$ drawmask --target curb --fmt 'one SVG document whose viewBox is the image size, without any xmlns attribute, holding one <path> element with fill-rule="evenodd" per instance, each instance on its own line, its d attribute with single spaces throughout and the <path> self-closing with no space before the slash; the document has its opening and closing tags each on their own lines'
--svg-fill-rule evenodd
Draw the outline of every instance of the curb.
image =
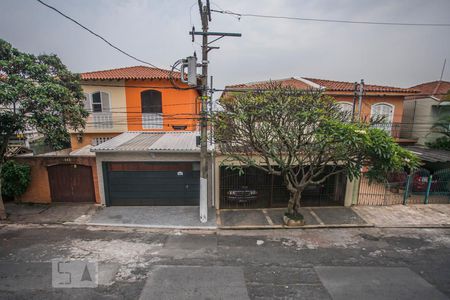
<svg viewBox="0 0 450 300">
<path fill-rule="evenodd" d="M 160 229 L 169 229 L 192 230 L 215 230 L 219 228 L 216 226 L 189 226 L 167 225 L 154 225 L 132 224 L 121 224 L 99 223 L 83 223 L 65 222 L 64 225 L 75 225 L 88 226 L 111 227 L 116 227 L 137 228 Z"/>
<path fill-rule="evenodd" d="M 274 225 L 260 225 L 262 226 L 254 225 L 229 226 L 219 226 L 218 229 L 225 230 L 256 230 L 261 229 L 265 230 L 274 229 L 313 229 L 336 228 L 370 228 L 377 227 L 373 224 L 335 224 L 323 225 L 320 224 L 316 225 L 310 225 L 296 226 Z"/>
</svg>

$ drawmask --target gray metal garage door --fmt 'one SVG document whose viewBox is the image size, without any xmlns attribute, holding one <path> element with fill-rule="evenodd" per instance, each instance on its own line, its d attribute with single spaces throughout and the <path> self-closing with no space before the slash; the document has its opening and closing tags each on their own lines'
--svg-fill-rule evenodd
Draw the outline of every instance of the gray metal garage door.
<svg viewBox="0 0 450 300">
<path fill-rule="evenodd" d="M 162 163 L 138 162 L 111 162 L 104 164 L 103 168 L 105 176 L 105 183 L 106 205 L 111 206 L 184 206 L 199 205 L 199 166 L 198 162 L 166 162 Z"/>
</svg>

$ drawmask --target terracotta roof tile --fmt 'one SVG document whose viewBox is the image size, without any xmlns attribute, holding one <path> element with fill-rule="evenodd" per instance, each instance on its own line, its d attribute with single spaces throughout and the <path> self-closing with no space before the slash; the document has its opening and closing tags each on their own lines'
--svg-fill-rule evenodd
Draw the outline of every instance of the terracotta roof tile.
<svg viewBox="0 0 450 300">
<path fill-rule="evenodd" d="M 337 81 L 320 79 L 310 78 L 304 78 L 326 88 L 327 91 L 349 91 L 354 92 L 354 83 L 350 82 Z M 376 92 L 399 93 L 416 93 L 419 91 L 412 88 L 402 88 L 387 86 L 374 85 L 370 84 L 365 84 L 363 89 L 367 92 Z"/>
<path fill-rule="evenodd" d="M 128 79 L 132 80 L 155 79 L 169 79 L 170 70 L 161 69 L 144 66 L 135 66 L 131 67 L 127 67 L 107 70 L 81 73 L 81 80 L 113 80 Z M 180 78 L 180 72 L 173 72 L 173 78 Z"/>
<path fill-rule="evenodd" d="M 264 88 L 267 84 L 271 82 L 278 83 L 285 87 L 288 86 L 295 88 L 302 89 L 309 89 L 314 88 L 303 81 L 300 80 L 292 77 L 292 78 L 273 80 L 254 82 L 242 84 L 230 85 L 225 88 L 228 89 L 253 89 Z"/>
<path fill-rule="evenodd" d="M 291 78 L 276 80 L 271 80 L 272 82 L 276 82 L 281 83 L 282 86 L 289 86 L 301 89 L 322 88 L 326 91 L 333 92 L 349 92 L 353 93 L 354 89 L 354 83 L 348 82 L 328 80 L 302 77 L 298 78 Z M 417 93 L 418 90 L 411 88 L 402 88 L 394 87 L 365 84 L 365 92 L 387 93 L 410 94 Z M 255 89 L 264 87 L 269 81 L 261 81 L 252 83 L 240 84 L 227 86 L 226 89 L 230 90 L 245 89 Z"/>
<path fill-rule="evenodd" d="M 450 91 L 450 82 L 446 81 L 434 81 L 432 82 L 428 82 L 411 87 L 420 91 L 419 95 L 415 95 L 415 97 L 420 96 L 433 96 L 438 99 L 441 100 L 445 95 L 447 93 Z"/>
</svg>

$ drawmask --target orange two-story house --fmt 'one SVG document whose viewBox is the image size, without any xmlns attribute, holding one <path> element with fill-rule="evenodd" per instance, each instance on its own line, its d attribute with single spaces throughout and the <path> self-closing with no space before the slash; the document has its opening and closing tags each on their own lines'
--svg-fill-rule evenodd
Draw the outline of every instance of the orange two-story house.
<svg viewBox="0 0 450 300">
<path fill-rule="evenodd" d="M 90 112 L 84 132 L 71 132 L 71 146 L 73 150 L 89 145 L 95 146 L 126 131 L 195 131 L 197 126 L 197 116 L 199 108 L 198 95 L 197 91 L 180 82 L 180 73 L 171 71 L 143 66 L 136 66 L 100 71 L 81 73 L 82 87 L 86 97 L 85 108 Z"/>
<path fill-rule="evenodd" d="M 140 66 L 90 72 L 80 74 L 82 87 L 85 95 L 85 107 L 89 112 L 86 127 L 82 132 L 71 132 L 71 148 L 37 157 L 30 156 L 21 159 L 32 166 L 32 182 L 20 201 L 45 203 L 56 202 L 95 202 L 108 205 L 192 205 L 198 204 L 198 174 L 200 155 L 196 144 L 199 104 L 197 91 L 181 82 L 179 72 Z M 105 151 L 92 149 L 106 144 Z M 111 143 L 117 146 L 113 150 Z"/>
<path fill-rule="evenodd" d="M 180 73 L 171 71 L 141 66 L 81 73 L 82 85 L 86 97 L 85 106 L 90 113 L 84 132 L 71 132 L 72 155 L 95 155 L 97 180 L 100 203 L 107 206 L 177 206 L 199 205 L 200 178 L 200 156 L 198 125 L 200 104 L 198 91 L 194 88 L 182 83 Z"/>
</svg>

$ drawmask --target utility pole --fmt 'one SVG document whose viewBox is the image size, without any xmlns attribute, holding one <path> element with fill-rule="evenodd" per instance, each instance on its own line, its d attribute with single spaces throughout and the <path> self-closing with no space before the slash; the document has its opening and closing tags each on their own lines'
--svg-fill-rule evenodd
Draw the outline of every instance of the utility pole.
<svg viewBox="0 0 450 300">
<path fill-rule="evenodd" d="M 362 78 L 359 85 L 358 98 L 359 98 L 358 109 L 358 121 L 362 120 L 361 119 L 362 102 L 362 98 L 364 91 L 364 81 Z"/>
<path fill-rule="evenodd" d="M 202 223 L 207 222 L 207 217 L 208 197 L 207 193 L 208 179 L 208 155 L 207 151 L 208 137 L 207 106 L 208 96 L 208 52 L 213 49 L 218 49 L 219 47 L 208 46 L 212 43 L 226 36 L 231 36 L 240 37 L 242 34 L 234 33 L 208 32 L 209 27 L 209 23 L 211 20 L 211 13 L 209 0 L 206 0 L 206 5 L 203 5 L 202 0 L 198 0 L 198 3 L 202 26 L 202 31 L 196 32 L 194 27 L 191 32 L 193 42 L 195 35 L 202 35 L 202 55 L 201 60 L 202 72 L 200 82 L 199 90 L 201 97 L 200 137 L 200 220 Z M 208 42 L 208 36 L 219 36 L 211 42 Z"/>
<path fill-rule="evenodd" d="M 207 150 L 207 115 L 208 83 L 208 38 L 207 34 L 208 30 L 208 23 L 210 14 L 209 11 L 209 7 L 202 5 L 202 1 L 198 0 L 200 12 L 203 36 L 202 37 L 202 60 L 201 93 L 201 100 L 200 139 L 200 179 L 200 221 L 203 223 L 207 222 L 207 193 L 208 173 Z"/>
<path fill-rule="evenodd" d="M 352 107 L 351 121 L 354 122 L 356 106 L 357 97 L 358 95 L 358 83 L 356 82 L 354 82 L 354 93 Z"/>
</svg>

